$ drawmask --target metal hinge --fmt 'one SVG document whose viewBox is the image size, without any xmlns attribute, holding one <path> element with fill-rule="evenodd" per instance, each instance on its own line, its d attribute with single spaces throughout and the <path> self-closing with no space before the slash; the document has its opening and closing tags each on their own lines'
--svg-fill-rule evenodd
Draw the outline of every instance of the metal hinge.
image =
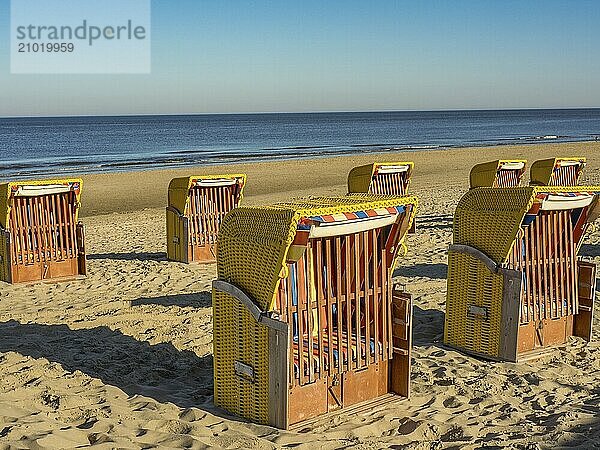
<svg viewBox="0 0 600 450">
<path fill-rule="evenodd" d="M 468 317 L 471 317 L 477 319 L 482 319 L 487 320 L 488 316 L 488 312 L 487 308 L 476 306 L 471 304 L 468 308 Z"/>
<path fill-rule="evenodd" d="M 240 361 L 235 361 L 234 366 L 236 375 L 237 375 L 251 382 L 255 382 L 255 371 L 253 367 L 244 363 Z"/>
</svg>

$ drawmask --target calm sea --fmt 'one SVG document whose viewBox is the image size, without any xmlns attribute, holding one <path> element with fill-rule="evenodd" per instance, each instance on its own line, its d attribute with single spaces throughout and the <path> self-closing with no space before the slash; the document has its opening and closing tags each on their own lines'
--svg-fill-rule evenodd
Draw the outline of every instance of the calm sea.
<svg viewBox="0 0 600 450">
<path fill-rule="evenodd" d="M 0 118 L 0 178 L 5 178 L 143 169 L 310 157 L 370 152 L 378 152 L 503 144 L 591 140 L 600 135 L 600 109 L 511 110 L 391 112 L 254 114 L 151 116 L 20 118 Z"/>
</svg>

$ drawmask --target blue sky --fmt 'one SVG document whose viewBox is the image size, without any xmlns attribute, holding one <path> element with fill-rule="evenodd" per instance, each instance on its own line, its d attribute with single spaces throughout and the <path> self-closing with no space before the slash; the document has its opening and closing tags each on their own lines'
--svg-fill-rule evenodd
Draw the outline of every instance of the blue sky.
<svg viewBox="0 0 600 450">
<path fill-rule="evenodd" d="M 595 1 L 382 1 L 330 1 L 152 0 L 152 73 L 143 75 L 11 75 L 9 52 L 10 0 L 0 0 L 0 116 L 18 115 L 196 113 L 227 112 L 381 110 L 548 107 L 600 107 L 600 4 Z"/>
</svg>

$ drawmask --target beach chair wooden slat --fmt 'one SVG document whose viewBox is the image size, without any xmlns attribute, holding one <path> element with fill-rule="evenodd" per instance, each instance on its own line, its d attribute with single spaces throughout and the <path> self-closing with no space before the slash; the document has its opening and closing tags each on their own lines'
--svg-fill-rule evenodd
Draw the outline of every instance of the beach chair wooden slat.
<svg viewBox="0 0 600 450">
<path fill-rule="evenodd" d="M 45 252 L 45 247 L 46 243 L 44 234 L 43 219 L 41 203 L 41 198 L 39 197 L 29 198 L 28 200 L 30 211 L 36 226 L 36 236 L 35 249 L 38 255 L 39 261 L 43 263 L 46 261 Z"/>
<path fill-rule="evenodd" d="M 57 261 L 59 253 L 57 246 L 56 223 L 55 219 L 53 203 L 52 201 L 53 197 L 51 196 L 46 198 L 46 207 L 48 222 L 48 231 L 50 240 L 50 244 L 52 249 L 52 258 Z"/>
<path fill-rule="evenodd" d="M 59 219 L 57 215 L 56 200 L 56 196 L 50 196 L 51 210 L 51 217 L 53 225 L 52 228 L 52 235 L 53 243 L 55 250 L 55 258 L 59 261 L 62 257 L 62 252 L 60 247 L 59 234 L 60 224 Z"/>
<path fill-rule="evenodd" d="M 25 199 L 21 198 L 14 198 L 14 202 L 16 206 L 17 216 L 17 223 L 22 236 L 22 245 L 23 259 L 22 264 L 28 264 L 33 263 L 32 256 L 30 250 L 31 246 L 29 242 L 32 229 L 27 227 L 28 221 L 26 214 L 27 214 L 26 208 Z"/>
<path fill-rule="evenodd" d="M 557 317 L 558 302 L 559 294 L 559 279 L 557 262 L 558 250 L 557 233 L 558 235 L 557 218 L 556 214 L 547 214 L 549 239 L 548 240 L 548 251 L 550 256 L 549 267 L 549 278 L 550 276 L 549 284 L 551 296 L 549 316 L 552 320 Z"/>
<path fill-rule="evenodd" d="M 299 373 L 297 377 L 294 368 L 294 362 L 296 358 L 297 347 L 294 344 L 294 338 L 295 330 L 294 326 L 295 322 L 295 317 L 297 317 L 297 312 L 293 310 L 292 299 L 292 282 L 289 277 L 284 279 L 286 286 L 285 292 L 286 294 L 286 299 L 288 323 L 291 324 L 291 329 L 289 333 L 289 349 L 290 353 L 289 362 L 289 376 L 291 380 L 290 386 L 292 387 L 298 384 Z"/>
<path fill-rule="evenodd" d="M 387 310 L 387 322 L 388 334 L 387 338 L 388 352 L 388 358 L 392 360 L 394 356 L 393 333 L 393 329 L 392 322 L 393 324 L 392 301 L 392 290 L 393 286 L 392 283 L 386 282 L 385 285 L 385 296 L 382 297 L 386 300 L 382 303 Z M 390 278 L 392 273 L 389 273 Z"/>
<path fill-rule="evenodd" d="M 70 192 L 69 195 L 69 204 L 68 202 L 69 208 L 68 207 L 69 215 L 69 230 L 70 228 L 72 246 L 70 248 L 72 258 L 77 258 L 76 245 L 76 225 L 74 221 L 74 194 Z"/>
<path fill-rule="evenodd" d="M 531 318 L 533 322 L 537 322 L 537 312 L 535 306 L 536 297 L 537 293 L 537 274 L 536 267 L 535 250 L 533 234 L 534 227 L 533 224 L 530 224 L 527 229 L 528 235 L 527 239 L 529 256 L 531 278 L 530 283 L 530 293 L 529 300 L 530 302 L 528 306 L 530 310 Z"/>
<path fill-rule="evenodd" d="M 219 206 L 217 193 L 216 188 L 212 188 L 209 190 L 210 194 L 212 207 L 211 211 L 212 225 L 211 242 L 212 244 L 216 243 L 216 240 L 218 232 L 218 216 L 219 218 L 218 210 Z"/>
<path fill-rule="evenodd" d="M 569 222 L 569 246 L 570 268 L 571 290 L 571 300 L 569 303 L 570 309 L 569 314 L 573 315 L 578 311 L 579 307 L 578 301 L 579 297 L 578 288 L 577 265 L 576 248 L 576 243 L 574 237 L 574 228 L 571 215 L 568 216 Z"/>
<path fill-rule="evenodd" d="M 69 238 L 68 225 L 68 218 L 67 209 L 66 205 L 67 199 L 65 195 L 57 196 L 57 200 L 59 204 L 59 212 L 61 213 L 62 221 L 61 233 L 64 245 L 64 259 L 69 259 L 69 250 L 71 243 Z"/>
<path fill-rule="evenodd" d="M 207 244 L 208 245 L 212 244 L 213 226 L 214 226 L 212 214 L 213 206 L 214 206 L 212 201 L 211 188 L 206 188 L 203 192 L 203 198 L 205 206 L 205 215 L 207 223 L 207 229 L 206 233 L 204 237 Z"/>
<path fill-rule="evenodd" d="M 324 293 L 324 286 L 328 281 L 323 279 L 323 246 L 324 240 L 318 240 L 315 244 L 315 250 L 316 260 L 313 268 L 317 282 L 316 295 L 318 346 L 319 377 L 325 370 L 325 351 L 323 343 L 323 334 L 325 329 L 331 328 L 331 322 L 327 319 L 328 300 Z M 331 266 L 327 266 L 326 269 L 325 276 L 327 276 Z M 331 369 L 329 366 L 327 369 L 329 375 Z"/>
<path fill-rule="evenodd" d="M 378 242 L 379 242 L 379 230 L 373 230 L 371 237 L 372 241 L 373 255 L 372 261 L 373 279 L 374 298 L 379 297 L 380 293 L 379 289 L 379 260 L 378 255 L 380 254 Z M 379 315 L 380 303 L 374 299 L 373 311 L 374 321 L 374 332 L 376 344 L 381 342 L 380 332 Z M 374 353 L 374 363 L 378 363 L 382 355 L 380 353 L 379 345 L 376 345 L 375 350 Z"/>
<path fill-rule="evenodd" d="M 64 222 L 64 227 L 63 229 L 66 246 L 65 247 L 65 258 L 70 258 L 70 250 L 72 243 L 71 236 L 69 230 L 69 222 L 67 202 L 68 200 L 64 195 L 60 197 L 61 205 L 61 209 L 63 214 Z"/>
<path fill-rule="evenodd" d="M 561 250 L 561 265 L 563 278 L 563 294 L 560 300 L 560 317 L 566 316 L 566 304 L 567 300 L 570 296 L 570 281 L 568 265 L 569 265 L 568 253 L 568 226 L 565 213 L 561 213 L 560 216 L 561 226 L 562 230 L 560 238 Z"/>
<path fill-rule="evenodd" d="M 344 271 L 345 283 L 344 300 L 345 298 L 344 308 L 346 321 L 345 324 L 345 331 L 347 355 L 346 359 L 347 361 L 347 365 L 346 370 L 349 371 L 356 369 L 354 358 L 352 356 L 352 336 L 351 332 L 352 328 L 352 307 L 351 303 L 352 293 L 352 267 L 351 244 L 350 240 L 344 240 L 345 260 L 345 266 Z"/>
<path fill-rule="evenodd" d="M 373 229 L 363 233 L 363 249 L 364 255 L 363 259 L 364 285 L 364 326 L 365 332 L 364 332 L 367 350 L 365 352 L 366 366 L 374 362 L 374 355 L 372 355 L 370 350 L 371 340 L 371 335 L 370 331 L 371 325 L 371 302 L 375 303 L 377 294 L 371 289 L 370 278 L 370 263 L 373 258 L 372 255 L 372 248 L 370 248 L 371 235 L 373 234 Z M 377 341 L 373 339 L 375 349 L 377 345 Z"/>
<path fill-rule="evenodd" d="M 42 240 L 41 227 L 39 217 L 39 211 L 37 207 L 37 198 L 25 198 L 25 209 L 27 212 L 26 216 L 27 224 L 32 224 L 34 239 L 32 239 L 29 250 L 37 255 L 37 262 L 40 263 L 43 261 L 42 252 Z"/>
<path fill-rule="evenodd" d="M 571 300 L 573 285 L 573 281 L 571 278 L 571 273 L 570 236 L 571 227 L 570 220 L 571 214 L 562 214 L 565 232 L 563 237 L 564 251 L 565 259 L 564 257 L 565 282 L 566 286 L 565 291 L 565 298 L 561 302 L 561 317 L 568 315 L 568 305 Z"/>
<path fill-rule="evenodd" d="M 361 319 L 361 299 L 362 295 L 361 288 L 360 266 L 361 254 L 361 241 L 359 233 L 352 236 L 353 257 L 354 256 L 353 260 L 354 270 L 353 269 L 354 303 L 353 309 L 354 315 L 354 328 L 349 333 L 356 336 L 356 368 L 360 370 L 363 366 L 361 346 L 362 336 L 360 323 Z"/>
<path fill-rule="evenodd" d="M 35 206 L 36 214 L 38 218 L 39 228 L 41 239 L 39 244 L 42 257 L 42 260 L 45 264 L 48 260 L 48 239 L 45 218 L 43 196 L 34 199 L 33 202 Z"/>
<path fill-rule="evenodd" d="M 297 286 L 294 288 L 297 296 L 297 326 L 298 332 L 297 336 L 298 344 L 298 369 L 300 376 L 300 384 L 302 385 L 306 384 L 304 353 L 304 342 L 305 326 L 304 328 L 305 319 L 304 315 L 305 311 L 305 292 L 306 280 L 303 269 L 303 265 L 298 263 L 295 265 L 297 276 Z"/>
<path fill-rule="evenodd" d="M 328 376 L 331 377 L 336 369 L 334 362 L 334 352 L 333 329 L 338 330 L 337 342 L 339 342 L 339 334 L 340 322 L 336 325 L 334 322 L 333 307 L 339 308 L 340 302 L 337 290 L 337 283 L 334 288 L 334 276 L 332 252 L 332 239 L 325 239 L 325 249 L 326 267 L 324 271 L 325 275 L 326 302 L 327 318 L 327 336 Z M 317 268 L 323 267 L 317 263 Z M 339 364 L 336 371 L 339 373 Z M 340 354 L 336 346 L 335 350 Z M 337 316 L 339 316 L 339 309 L 337 309 L 338 313 Z M 334 271 L 338 273 L 339 271 Z"/>
<path fill-rule="evenodd" d="M 42 197 L 43 203 L 43 208 L 45 219 L 45 225 L 47 240 L 49 248 L 49 259 L 54 260 L 56 259 L 56 254 L 53 239 L 53 232 L 52 228 L 53 226 L 51 216 L 51 212 L 50 203 L 47 196 Z"/>
<path fill-rule="evenodd" d="M 543 276 L 542 253 L 541 243 L 539 239 L 541 235 L 540 220 L 535 220 L 533 223 L 532 238 L 532 245 L 535 250 L 533 257 L 535 258 L 536 266 L 536 276 L 537 288 L 534 295 L 535 303 L 534 305 L 536 313 L 536 320 L 542 320 L 542 305 L 541 301 L 543 298 Z"/>
<path fill-rule="evenodd" d="M 349 370 L 348 366 L 344 367 L 344 361 L 342 348 L 343 342 L 343 317 L 344 305 L 342 302 L 342 286 L 345 286 L 345 281 L 342 276 L 342 274 L 347 274 L 347 267 L 345 271 L 336 270 L 336 278 L 335 289 L 336 305 L 337 327 L 337 332 L 335 342 L 335 350 L 338 356 L 337 373 L 340 374 L 345 370 Z M 336 267 L 343 267 L 344 261 L 342 250 L 341 238 L 337 235 L 335 238 L 335 261 Z"/>
<path fill-rule="evenodd" d="M 382 359 L 388 360 L 389 351 L 388 349 L 389 343 L 388 337 L 389 319 L 388 310 L 385 304 L 387 291 L 386 288 L 388 282 L 387 277 L 387 272 L 385 269 L 387 266 L 387 251 L 383 234 L 380 234 L 380 258 L 381 262 L 378 271 L 381 277 L 382 297 L 383 300 L 381 304 L 382 316 Z"/>
<path fill-rule="evenodd" d="M 59 228 L 60 226 L 56 208 L 56 196 L 49 196 L 48 200 L 49 208 L 49 216 L 51 224 L 50 228 L 51 232 L 51 236 L 52 244 L 54 248 L 54 257 L 57 261 L 61 259 L 61 251 L 59 239 Z"/>
<path fill-rule="evenodd" d="M 558 244 L 558 218 L 556 214 L 547 214 L 550 221 L 551 229 L 550 235 L 551 235 L 549 248 L 552 253 L 552 258 L 550 268 L 550 273 L 552 280 L 552 294 L 553 292 L 550 318 L 554 319 L 558 317 L 558 309 L 560 294 L 559 284 L 561 283 L 558 268 L 558 257 L 559 253 Z"/>
<path fill-rule="evenodd" d="M 194 189 L 196 200 L 196 214 L 201 220 L 196 223 L 201 223 L 201 228 L 202 229 L 198 230 L 199 234 L 196 238 L 196 243 L 201 246 L 205 246 L 209 245 L 208 239 L 209 227 L 208 215 L 209 207 L 208 203 L 207 194 L 205 190 L 201 190 L 198 186 Z"/>
<path fill-rule="evenodd" d="M 189 222 L 190 232 L 189 236 L 191 247 L 204 245 L 202 238 L 202 230 L 206 228 L 203 225 L 203 218 L 199 212 L 201 209 L 201 201 L 199 197 L 198 189 L 194 188 L 190 192 L 189 207 L 190 211 Z"/>
<path fill-rule="evenodd" d="M 314 342 L 313 338 L 314 334 L 314 300 L 313 296 L 315 287 L 313 283 L 314 278 L 312 272 L 312 259 L 311 246 L 309 246 L 302 261 L 303 271 L 305 275 L 305 285 L 304 290 L 307 295 L 306 309 L 307 333 L 307 337 L 308 345 L 307 349 L 308 359 L 308 369 L 309 383 L 315 382 L 314 349 Z"/>
<path fill-rule="evenodd" d="M 45 200 L 44 196 L 40 196 L 42 197 L 37 198 L 37 203 L 36 208 L 38 212 L 40 222 L 42 238 L 42 249 L 43 261 L 46 262 L 51 259 L 51 255 L 49 255 L 50 245 L 50 237 L 48 231 L 48 224 L 46 216 L 46 209 Z"/>
<path fill-rule="evenodd" d="M 24 244 L 22 230 L 21 226 L 15 224 L 18 224 L 17 213 L 17 207 L 15 203 L 15 199 L 13 198 L 11 199 L 10 214 L 10 218 L 12 226 L 9 232 L 12 231 L 13 236 L 12 237 L 13 259 L 12 261 L 13 265 L 23 264 L 25 263 Z"/>
<path fill-rule="evenodd" d="M 541 237 L 538 239 L 541 243 L 542 262 L 543 278 L 543 296 L 542 300 L 543 306 L 543 319 L 547 320 L 551 318 L 551 304 L 552 282 L 550 272 L 551 268 L 550 241 L 551 237 L 550 233 L 549 218 L 548 214 L 541 214 L 538 219 L 540 222 Z"/>
</svg>

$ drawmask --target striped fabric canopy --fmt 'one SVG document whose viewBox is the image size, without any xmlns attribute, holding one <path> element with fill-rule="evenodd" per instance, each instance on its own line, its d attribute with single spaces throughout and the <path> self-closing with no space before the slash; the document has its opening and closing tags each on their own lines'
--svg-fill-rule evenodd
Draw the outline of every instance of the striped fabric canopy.
<svg viewBox="0 0 600 450">
<path fill-rule="evenodd" d="M 313 216 L 301 219 L 298 226 L 298 230 L 308 230 L 313 225 L 323 223 L 331 223 L 348 221 L 353 220 L 380 217 L 402 213 L 406 210 L 406 206 L 397 206 L 395 207 L 388 207 L 348 213 L 345 212 L 331 215 Z"/>
<path fill-rule="evenodd" d="M 584 191 L 580 192 L 565 192 L 543 193 L 537 193 L 531 207 L 524 217 L 523 222 L 524 227 L 525 226 L 529 225 L 534 221 L 541 211 L 543 202 L 551 195 L 553 196 L 569 198 L 574 198 L 600 195 L 600 191 Z M 571 212 L 571 216 L 574 229 L 574 234 L 575 242 L 579 242 L 584 232 L 587 221 L 590 211 L 590 207 L 579 207 L 573 209 Z"/>
<path fill-rule="evenodd" d="M 34 187 L 38 189 L 43 189 L 48 187 L 63 186 L 69 188 L 67 189 L 76 193 L 79 193 L 81 183 L 78 181 L 72 181 L 56 182 L 48 181 L 47 184 L 35 183 L 37 184 L 28 184 L 27 182 L 15 183 L 11 183 L 10 186 L 11 193 L 14 194 L 20 190 L 24 188 L 30 188 Z"/>
<path fill-rule="evenodd" d="M 405 205 L 398 206 L 372 209 L 361 211 L 340 213 L 328 215 L 311 216 L 300 219 L 297 228 L 297 232 L 291 245 L 290 249 L 288 261 L 295 261 L 308 244 L 311 228 L 316 225 L 323 224 L 340 223 L 349 222 L 355 220 L 361 220 L 402 214 L 407 210 Z"/>
</svg>

